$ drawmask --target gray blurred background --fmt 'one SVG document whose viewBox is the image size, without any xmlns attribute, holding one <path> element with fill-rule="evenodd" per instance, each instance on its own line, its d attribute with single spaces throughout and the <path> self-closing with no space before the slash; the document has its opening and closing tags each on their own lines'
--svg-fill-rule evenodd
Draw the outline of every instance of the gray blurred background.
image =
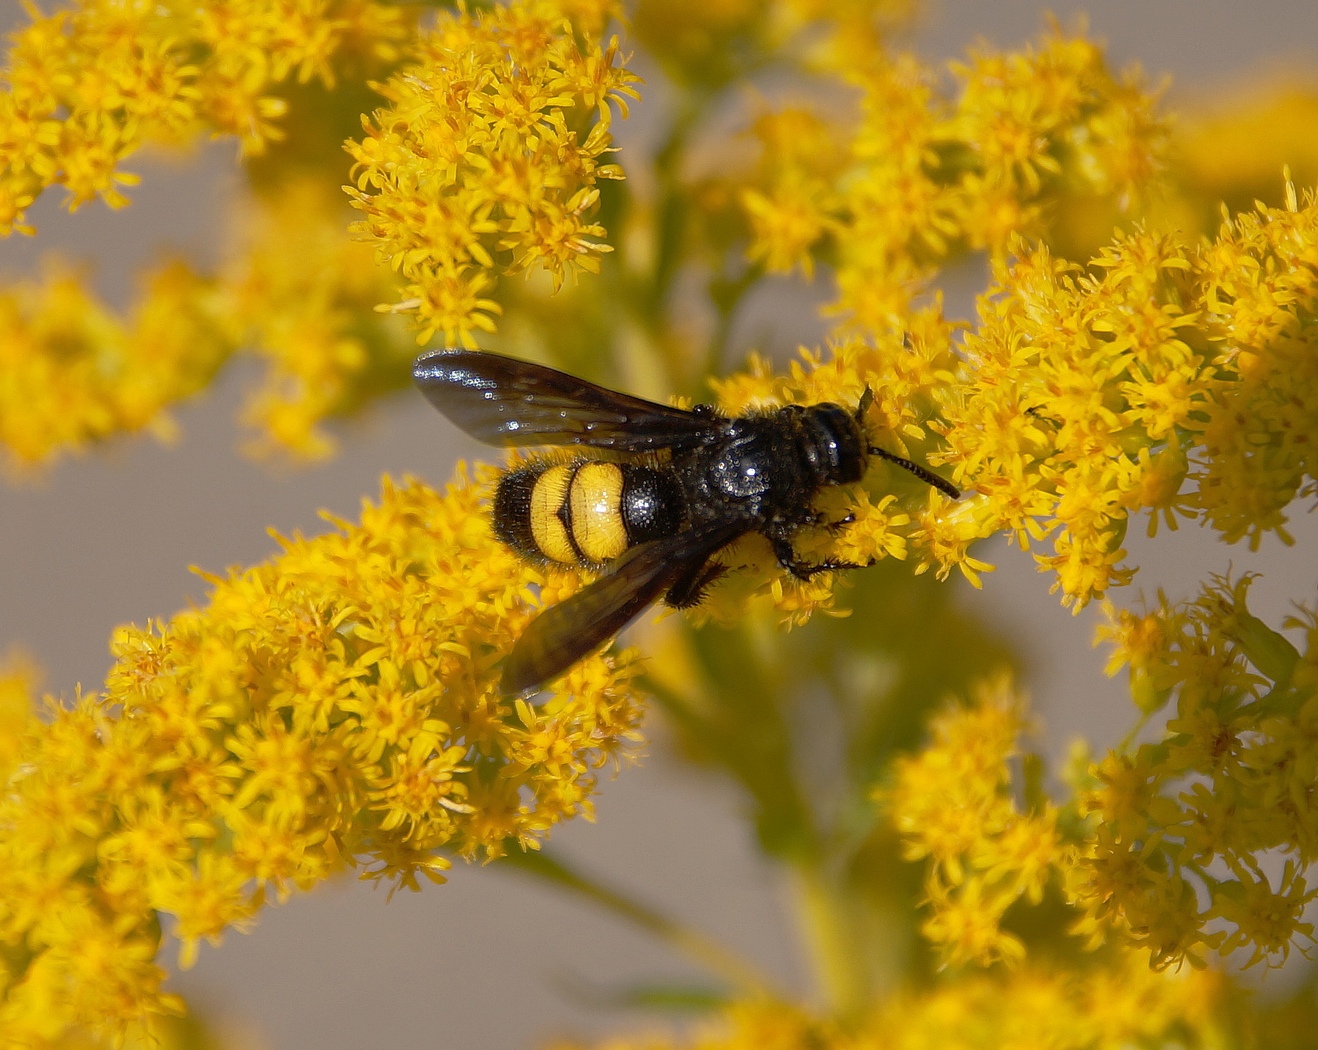
<svg viewBox="0 0 1318 1050">
<path fill-rule="evenodd" d="M 367 885 L 342 881 L 263 912 L 253 933 L 229 936 L 175 983 L 203 1011 L 273 1050 L 345 1050 L 379 1045 L 440 1048 L 529 1046 L 554 1034 L 634 1029 L 637 1019 L 597 1010 L 599 995 L 635 978 L 692 976 L 683 962 L 639 934 L 496 867 L 454 870 L 449 884 L 387 899 Z M 206 592 L 188 565 L 214 570 L 263 560 L 275 549 L 265 530 L 320 532 L 319 508 L 355 518 L 361 498 L 375 496 L 382 472 L 446 481 L 455 458 L 481 456 L 416 396 L 402 395 L 340 432 L 344 452 L 327 465 L 293 472 L 271 470 L 238 457 L 232 420 L 241 390 L 254 378 L 232 369 L 208 395 L 178 412 L 183 438 L 170 448 L 137 439 L 56 468 L 38 485 L 0 488 L 0 651 L 20 645 L 45 667 L 45 687 L 59 693 L 98 686 L 109 664 L 106 641 L 115 624 L 168 615 Z M 804 986 L 800 947 L 777 875 L 760 862 L 735 799 L 714 784 L 680 774 L 655 755 L 602 787 L 596 823 L 576 822 L 554 832 L 553 843 L 568 858 L 723 940 L 790 985 Z M 1313 0 L 1109 0 L 1087 7 L 1093 34 L 1107 41 L 1114 67 L 1138 61 L 1152 78 L 1171 74 L 1170 107 L 1289 68 L 1318 71 L 1318 4 Z M 96 205 L 68 217 L 50 193 L 33 212 L 41 237 L 0 242 L 0 268 L 8 277 L 33 273 L 46 249 L 93 261 L 97 288 L 116 306 L 127 301 L 133 273 L 166 244 L 213 261 L 223 202 L 232 189 L 232 146 L 218 143 L 182 167 L 131 160 L 144 179 L 131 207 L 116 214 Z M 1030 560 L 1000 543 L 984 555 L 999 565 L 978 594 L 958 582 L 964 598 L 1014 636 L 1031 665 L 1028 683 L 1054 755 L 1076 734 L 1107 744 L 1132 721 L 1123 681 L 1103 677 L 1104 654 L 1091 648 L 1095 616 L 1063 614 Z M 1173 599 L 1191 596 L 1209 572 L 1263 572 L 1250 595 L 1253 612 L 1277 626 L 1295 599 L 1318 593 L 1318 521 L 1294 507 L 1295 549 L 1270 541 L 1255 555 L 1190 527 L 1149 542 L 1135 522 L 1128 545 L 1142 591 L 1163 587 Z M 978 37 L 1011 47 L 1039 34 L 1044 8 L 1027 0 L 945 3 L 931 12 L 915 44 L 931 60 L 957 54 Z M 809 299 L 802 298 L 797 321 L 771 319 L 743 327 L 761 348 L 783 350 L 810 336 Z M 967 273 L 963 288 L 949 287 L 949 311 L 968 317 L 980 275 Z M 1050 7 L 1069 27 L 1084 5 L 1059 2 Z M 0 0 L 3 26 L 20 22 L 16 0 Z"/>
</svg>

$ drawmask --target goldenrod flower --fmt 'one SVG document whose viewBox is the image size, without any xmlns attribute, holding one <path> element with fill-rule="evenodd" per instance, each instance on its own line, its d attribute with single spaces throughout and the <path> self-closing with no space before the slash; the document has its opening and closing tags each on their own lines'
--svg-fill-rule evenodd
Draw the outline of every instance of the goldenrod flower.
<svg viewBox="0 0 1318 1050">
<path fill-rule="evenodd" d="M 208 384 L 226 355 L 226 342 L 208 309 L 208 284 L 180 262 L 154 272 L 134 319 L 125 325 L 93 299 L 80 280 L 64 268 L 55 268 L 43 283 L 28 283 L 0 292 L 0 445 L 10 468 L 33 468 L 70 449 L 80 449 L 113 435 L 134 433 L 145 429 L 165 438 L 174 432 L 167 409 Z"/>
<path fill-rule="evenodd" d="M 1070 931 L 1095 948 L 1116 938 L 1148 949 L 1155 966 L 1206 965 L 1210 953 L 1240 953 L 1247 963 L 1278 964 L 1314 938 L 1305 909 L 1317 894 L 1307 876 L 1317 859 L 1318 820 L 1308 798 L 1316 763 L 1308 745 L 1315 702 L 1313 684 L 1296 673 L 1314 659 L 1247 612 L 1248 576 L 1233 584 L 1220 580 L 1195 603 L 1174 608 L 1165 602 L 1145 615 L 1122 614 L 1107 635 L 1118 647 L 1110 670 L 1130 662 L 1138 698 L 1149 712 L 1171 697 L 1177 706 L 1162 740 L 1104 756 L 1076 786 L 1076 796 L 1060 809 L 1040 800 L 1029 814 L 1018 811 L 1019 785 L 1010 776 L 1021 727 L 1019 708 L 1001 685 L 934 721 L 934 741 L 915 758 L 897 761 L 895 784 L 883 792 L 909 859 L 927 859 L 925 933 L 950 963 L 1016 961 L 1028 955 L 1018 937 L 999 928 L 1007 909 L 1022 901 L 1038 904 L 1047 885 L 1061 887 L 1077 914 Z M 1260 861 L 1264 850 L 1286 858 L 1280 875 L 1266 873 Z M 1292 626 L 1314 622 L 1308 609 Z"/>
<path fill-rule="evenodd" d="M 847 157 L 836 137 L 837 130 L 807 109 L 788 108 L 765 113 L 756 121 L 751 131 L 763 146 L 756 181 L 764 184 L 764 189 L 748 188 L 742 191 L 742 204 L 750 224 L 751 242 L 745 254 L 750 261 L 762 261 L 768 273 L 789 273 L 798 265 L 807 279 L 813 275 L 814 257 L 811 250 L 836 225 L 840 204 L 835 186 Z"/>
<path fill-rule="evenodd" d="M 400 321 L 371 310 L 389 291 L 389 280 L 370 265 L 370 249 L 346 235 L 347 211 L 338 195 L 304 179 L 290 181 L 252 210 L 228 260 L 215 275 L 202 274 L 178 259 L 148 273 L 129 320 L 117 319 L 92 296 L 81 279 L 65 268 L 54 268 L 46 280 L 0 291 L 0 446 L 11 469 L 31 471 L 70 451 L 80 451 L 116 436 L 146 431 L 166 440 L 175 434 L 170 410 L 202 390 L 234 355 L 247 352 L 266 365 L 262 383 L 249 393 L 242 416 L 255 435 L 249 446 L 258 455 L 280 454 L 307 459 L 327 456 L 335 445 L 322 426 L 326 419 L 358 409 L 368 397 L 401 384 L 413 347 Z"/>
<path fill-rule="evenodd" d="M 544 269 L 556 287 L 578 270 L 597 273 L 606 230 L 590 218 L 598 204 L 597 180 L 622 178 L 619 167 L 600 162 L 610 148 L 611 105 L 625 115 L 627 98 L 636 98 L 635 77 L 620 66 L 617 39 L 606 47 L 578 43 L 561 3 L 536 0 L 468 15 L 463 12 L 441 15 L 437 26 L 415 44 L 415 61 L 380 88 L 390 104 L 365 123 L 365 138 L 348 144 L 354 163 L 351 197 L 365 217 L 353 229 L 369 238 L 405 283 L 398 309 L 416 311 L 422 344 L 439 332 L 445 341 L 473 348 L 475 332 L 492 332 L 500 308 L 492 296 L 496 275 Z"/>
<path fill-rule="evenodd" d="M 553 1050 L 651 1050 L 891 1050 L 996 1050 L 1003 1047 L 1047 1047 L 1059 1050 L 1086 1050 L 1090 1047 L 1212 1045 L 1229 1027 L 1223 1011 L 1215 1016 L 1201 1008 L 1219 992 L 1216 978 L 1199 973 L 1177 976 L 1151 973 L 1134 954 L 1115 958 L 1102 967 L 1059 965 L 1023 968 L 1009 973 L 938 981 L 929 987 L 903 989 L 881 999 L 860 1022 L 844 1025 L 791 1004 L 772 1000 L 735 1002 L 698 1028 L 691 1038 L 655 1035 L 592 1043 L 550 1043 Z"/>
<path fill-rule="evenodd" d="M 366 58 L 376 63 L 390 60 L 415 19 L 412 9 L 370 0 L 305 0 L 124 4 L 108 0 L 82 0 L 71 9 L 44 16 L 29 6 L 32 24 L 14 34 L 0 102 L 0 233 L 33 231 L 24 223 L 24 210 L 45 188 L 63 186 L 71 209 L 98 197 L 114 208 L 128 203 L 120 187 L 137 182 L 120 164 L 146 142 L 174 142 L 205 133 L 235 136 L 244 152 L 253 155 L 281 136 L 287 78 L 333 83 L 338 63 Z"/>
<path fill-rule="evenodd" d="M 30 661 L 18 654 L 12 654 L 0 662 L 0 775 L 8 779 L 20 756 L 19 743 L 33 716 L 32 701 L 38 677 L 36 670 Z"/>
<path fill-rule="evenodd" d="M 956 502 L 874 457 L 864 483 L 824 492 L 794 542 L 802 557 L 874 565 L 837 592 L 838 573 L 797 581 L 753 533 L 717 555 L 728 569 L 701 613 L 726 629 L 672 643 L 647 680 L 690 753 L 744 790 L 761 846 L 797 887 L 823 993 L 817 1009 L 797 1005 L 698 935 L 540 856 L 538 871 L 664 936 L 736 985 L 691 1038 L 700 1047 L 1229 1045 L 1238 984 L 1214 969 L 1224 959 L 1275 965 L 1313 941 L 1318 608 L 1307 598 L 1278 630 L 1249 613 L 1249 577 L 1213 580 L 1195 602 L 1119 603 L 1137 571 L 1123 545 L 1132 518 L 1147 513 L 1149 531 L 1202 521 L 1229 542 L 1288 536 L 1287 515 L 1317 492 L 1312 435 L 1318 431 L 1318 203 L 1282 175 L 1288 144 L 1267 150 L 1280 201 L 1230 210 L 1210 237 L 1202 213 L 1251 180 L 1176 135 L 1141 76 L 1112 73 L 1098 44 L 1056 28 L 1017 52 L 980 47 L 942 76 L 884 41 L 906 2 L 639 3 L 629 26 L 614 0 L 516 0 L 426 12 L 365 0 L 243 0 L 190 6 L 83 0 L 16 33 L 0 96 L 0 229 L 29 232 L 24 210 L 48 187 L 122 206 L 134 150 L 218 133 L 237 139 L 250 176 L 238 237 L 214 274 L 177 263 L 158 268 L 128 319 L 114 318 L 68 271 L 0 293 L 0 443 L 10 464 L 34 466 L 125 432 L 169 433 L 169 412 L 243 351 L 264 359 L 267 377 L 243 410 L 259 451 L 317 457 L 333 450 L 322 424 L 404 384 L 414 336 L 468 346 L 494 341 L 657 397 L 708 378 L 719 409 L 736 414 L 788 403 L 859 405 L 870 444 L 930 464 L 966 491 Z M 290 538 L 268 563 L 213 578 L 205 606 L 114 634 L 115 665 L 103 690 L 31 714 L 32 672 L 18 662 L 0 676 L 0 1034 L 39 1047 L 89 1028 L 119 1033 L 182 1007 L 161 988 L 164 938 L 178 940 L 183 963 L 273 902 L 352 866 L 405 887 L 440 879 L 453 857 L 523 864 L 559 821 L 589 813 L 597 775 L 638 737 L 640 665 L 630 652 L 585 658 L 536 706 L 498 692 L 496 667 L 536 610 L 574 594 L 587 574 L 526 565 L 493 538 L 485 469 L 444 491 L 385 481 L 381 502 L 322 538 Z M 1000 533 L 1031 554 L 1071 610 L 1102 601 L 1113 671 L 1127 665 L 1143 736 L 1074 766 L 1054 796 L 1033 753 L 1005 645 L 952 609 L 936 580 L 957 571 L 976 584 L 989 569 L 979 542 Z M 740 307 L 768 274 L 830 280 L 830 340 L 777 369 L 764 358 L 720 376 Z M 668 78 L 674 109 L 654 150 L 615 157 L 614 126 L 638 91 L 621 34 L 633 31 Z M 717 101 L 764 72 L 827 79 L 817 103 L 759 104 L 746 122 L 751 152 L 712 134 Z M 973 325 L 947 316 L 935 284 L 946 265 L 978 252 L 992 273 Z M 688 320 L 683 292 L 703 281 L 713 320 Z M 1305 129 L 1303 97 L 1273 111 L 1293 138 Z M 776 630 L 829 612 L 808 646 Z M 951 693 L 926 742 L 917 744 L 929 705 Z M 385 101 L 362 116 L 367 84 Z"/>
<path fill-rule="evenodd" d="M 982 686 L 969 707 L 949 710 L 933 722 L 933 742 L 916 757 L 896 761 L 893 786 L 880 795 L 903 839 L 903 853 L 910 860 L 929 858 L 925 902 L 931 912 L 921 931 L 941 951 L 948 965 L 1024 960 L 1025 945 L 1000 925 L 1005 912 L 1021 898 L 1037 904 L 1059 861 L 1062 846 L 1055 809 L 1045 804 L 1037 813 L 1021 813 L 1011 791 L 1010 762 L 1018 755 L 1019 737 L 1025 728 L 1021 703 L 1005 680 Z"/>
<path fill-rule="evenodd" d="M 324 426 L 326 421 L 358 412 L 371 399 L 404 383 L 414 346 L 400 319 L 373 310 L 393 290 L 390 278 L 371 264 L 371 249 L 347 234 L 348 212 L 336 187 L 331 193 L 308 176 L 285 182 L 248 211 L 233 255 L 221 268 L 212 301 L 229 323 L 235 351 L 250 353 L 265 367 L 261 382 L 246 398 L 242 420 L 254 433 L 247 449 L 257 455 L 315 459 L 333 454 L 337 444 Z"/>
<path fill-rule="evenodd" d="M 1299 671 L 1314 660 L 1312 631 L 1303 655 L 1286 637 L 1250 615 L 1246 603 L 1251 576 L 1233 582 L 1219 578 L 1193 603 L 1160 606 L 1140 616 L 1120 615 L 1106 636 L 1115 646 L 1112 671 L 1126 661 L 1151 700 L 1176 704 L 1163 741 L 1104 759 L 1080 804 L 1097 822 L 1067 874 L 1071 898 L 1085 913 L 1079 928 L 1099 941 L 1114 927 L 1151 950 L 1158 963 L 1204 962 L 1207 951 L 1243 951 L 1247 963 L 1284 961 L 1293 947 L 1312 942 L 1314 931 L 1303 910 L 1315 895 L 1306 876 L 1318 858 L 1318 815 L 1307 801 L 1316 766 L 1310 724 L 1318 707 L 1312 682 Z M 1286 858 L 1282 873 L 1269 875 L 1259 865 L 1264 850 Z M 1291 626 L 1313 623 L 1313 609 L 1304 607 Z"/>
<path fill-rule="evenodd" d="M 1275 200 L 1277 172 L 1288 167 L 1299 185 L 1318 184 L 1318 145 L 1308 131 L 1318 119 L 1318 86 L 1311 73 L 1296 71 L 1261 78 L 1255 75 L 1187 108 L 1171 162 L 1184 185 L 1182 200 L 1170 202 L 1168 206 L 1188 213 L 1182 221 L 1215 223 L 1224 203 L 1233 210 L 1247 210 L 1259 199 Z"/>
<path fill-rule="evenodd" d="M 1009 528 L 1024 550 L 1049 537 L 1053 551 L 1034 555 L 1042 568 L 1054 570 L 1064 603 L 1079 607 L 1132 579 L 1122 543 L 1130 512 L 1144 508 L 1174 523 L 1176 516 L 1203 517 L 1231 541 L 1275 531 L 1286 540 L 1284 508 L 1302 491 L 1311 491 L 1315 468 L 1307 435 L 1318 429 L 1318 374 L 1311 349 L 1318 324 L 1311 292 L 1318 269 L 1318 204 L 1298 201 L 1292 189 L 1288 205 L 1237 217 L 1212 242 L 1196 245 L 1174 235 L 1143 232 L 1121 237 L 1093 261 L 1094 274 L 1057 260 L 1042 248 L 1026 251 L 997 275 L 997 285 L 981 302 L 982 325 L 965 339 L 965 382 L 947 388 L 942 410 L 956 479 L 986 496 L 981 536 Z"/>
<path fill-rule="evenodd" d="M 909 325 L 912 304 L 941 264 L 970 248 L 1004 257 L 1015 237 L 1049 234 L 1047 216 L 1080 199 L 1086 208 L 1127 209 L 1154 173 L 1166 144 L 1166 129 L 1154 111 L 1155 97 L 1132 75 L 1119 80 L 1107 69 L 1101 50 L 1089 41 L 1055 31 L 1034 50 L 1009 55 L 985 51 L 952 68 L 961 88 L 955 100 L 939 96 L 931 84 L 932 74 L 910 57 L 879 55 L 846 71 L 861 94 L 861 120 L 853 129 L 793 108 L 762 116 L 753 130 L 764 146 L 757 188 L 740 191 L 752 239 L 748 257 L 779 273 L 799 265 L 809 276 L 815 253 L 834 254 L 839 295 L 834 309 L 845 316 L 847 330 L 882 334 Z"/>
<path fill-rule="evenodd" d="M 628 658 L 588 658 L 567 674 L 559 694 L 536 708 L 501 696 L 493 666 L 529 618 L 525 590 L 541 578 L 493 540 L 479 506 L 486 485 L 460 482 L 441 495 L 417 483 L 386 485 L 379 503 L 325 537 L 282 539 L 283 553 L 264 565 L 212 581 L 210 602 L 161 624 L 119 630 L 104 694 L 82 697 L 47 724 L 29 723 L 0 808 L 0 940 L 20 963 L 4 972 L 0 1031 L 35 1039 L 75 1024 L 123 1024 L 176 1008 L 156 958 L 164 933 L 178 939 L 184 966 L 195 958 L 199 943 L 250 923 L 265 902 L 308 888 L 347 866 L 413 889 L 421 877 L 441 882 L 450 855 L 484 859 L 538 845 L 558 821 L 589 812 L 598 768 L 620 757 L 635 736 L 640 707 L 628 682 L 635 669 Z"/>
</svg>

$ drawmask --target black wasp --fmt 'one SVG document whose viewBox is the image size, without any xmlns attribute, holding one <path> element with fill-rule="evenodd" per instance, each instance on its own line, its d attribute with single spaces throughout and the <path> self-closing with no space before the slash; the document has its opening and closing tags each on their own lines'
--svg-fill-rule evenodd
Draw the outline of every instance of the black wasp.
<svg viewBox="0 0 1318 1050">
<path fill-rule="evenodd" d="M 609 570 L 571 598 L 542 612 L 522 634 L 504 665 L 503 686 L 511 695 L 531 693 L 610 639 L 656 598 L 678 608 L 693 606 L 725 568 L 709 559 L 746 532 L 758 532 L 767 538 L 782 566 L 799 578 L 859 565 L 835 561 L 807 565 L 798 558 L 791 540 L 800 527 L 821 523 L 810 502 L 822 487 L 860 481 L 872 454 L 897 464 L 954 499 L 960 491 L 919 464 L 867 444 L 861 419 L 872 397 L 868 390 L 855 412 L 835 404 L 793 405 L 738 417 L 722 416 L 707 404 L 686 411 L 612 391 L 551 368 L 487 352 L 440 350 L 423 354 L 414 362 L 413 378 L 429 400 L 466 433 L 487 444 L 502 446 L 583 446 L 613 457 L 531 461 L 502 475 L 494 500 L 493 523 L 498 538 L 529 560 Z"/>
</svg>

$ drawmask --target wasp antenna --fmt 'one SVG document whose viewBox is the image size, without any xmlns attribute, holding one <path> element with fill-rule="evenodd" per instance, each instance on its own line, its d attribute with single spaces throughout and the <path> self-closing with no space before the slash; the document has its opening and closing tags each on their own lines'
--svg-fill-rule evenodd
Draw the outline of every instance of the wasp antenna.
<svg viewBox="0 0 1318 1050">
<path fill-rule="evenodd" d="M 870 447 L 869 452 L 901 467 L 954 500 L 961 497 L 961 491 L 952 484 L 927 468 L 908 459 L 876 447 Z"/>
</svg>

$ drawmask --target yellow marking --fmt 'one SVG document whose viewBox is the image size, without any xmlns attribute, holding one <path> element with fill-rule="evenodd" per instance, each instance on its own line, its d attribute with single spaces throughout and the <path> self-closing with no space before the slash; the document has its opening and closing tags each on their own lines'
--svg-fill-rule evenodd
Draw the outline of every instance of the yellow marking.
<svg viewBox="0 0 1318 1050">
<path fill-rule="evenodd" d="M 578 547 L 586 558 L 602 562 L 618 557 L 628 546 L 625 528 L 620 511 L 623 476 L 617 463 L 592 462 L 581 465 L 574 478 L 570 491 L 572 529 Z"/>
<path fill-rule="evenodd" d="M 562 563 L 575 564 L 579 561 L 569 539 L 566 529 L 558 514 L 567 496 L 573 470 L 572 464 L 560 464 L 549 468 L 538 478 L 531 496 L 530 520 L 532 535 L 537 547 L 546 557 Z"/>
</svg>

